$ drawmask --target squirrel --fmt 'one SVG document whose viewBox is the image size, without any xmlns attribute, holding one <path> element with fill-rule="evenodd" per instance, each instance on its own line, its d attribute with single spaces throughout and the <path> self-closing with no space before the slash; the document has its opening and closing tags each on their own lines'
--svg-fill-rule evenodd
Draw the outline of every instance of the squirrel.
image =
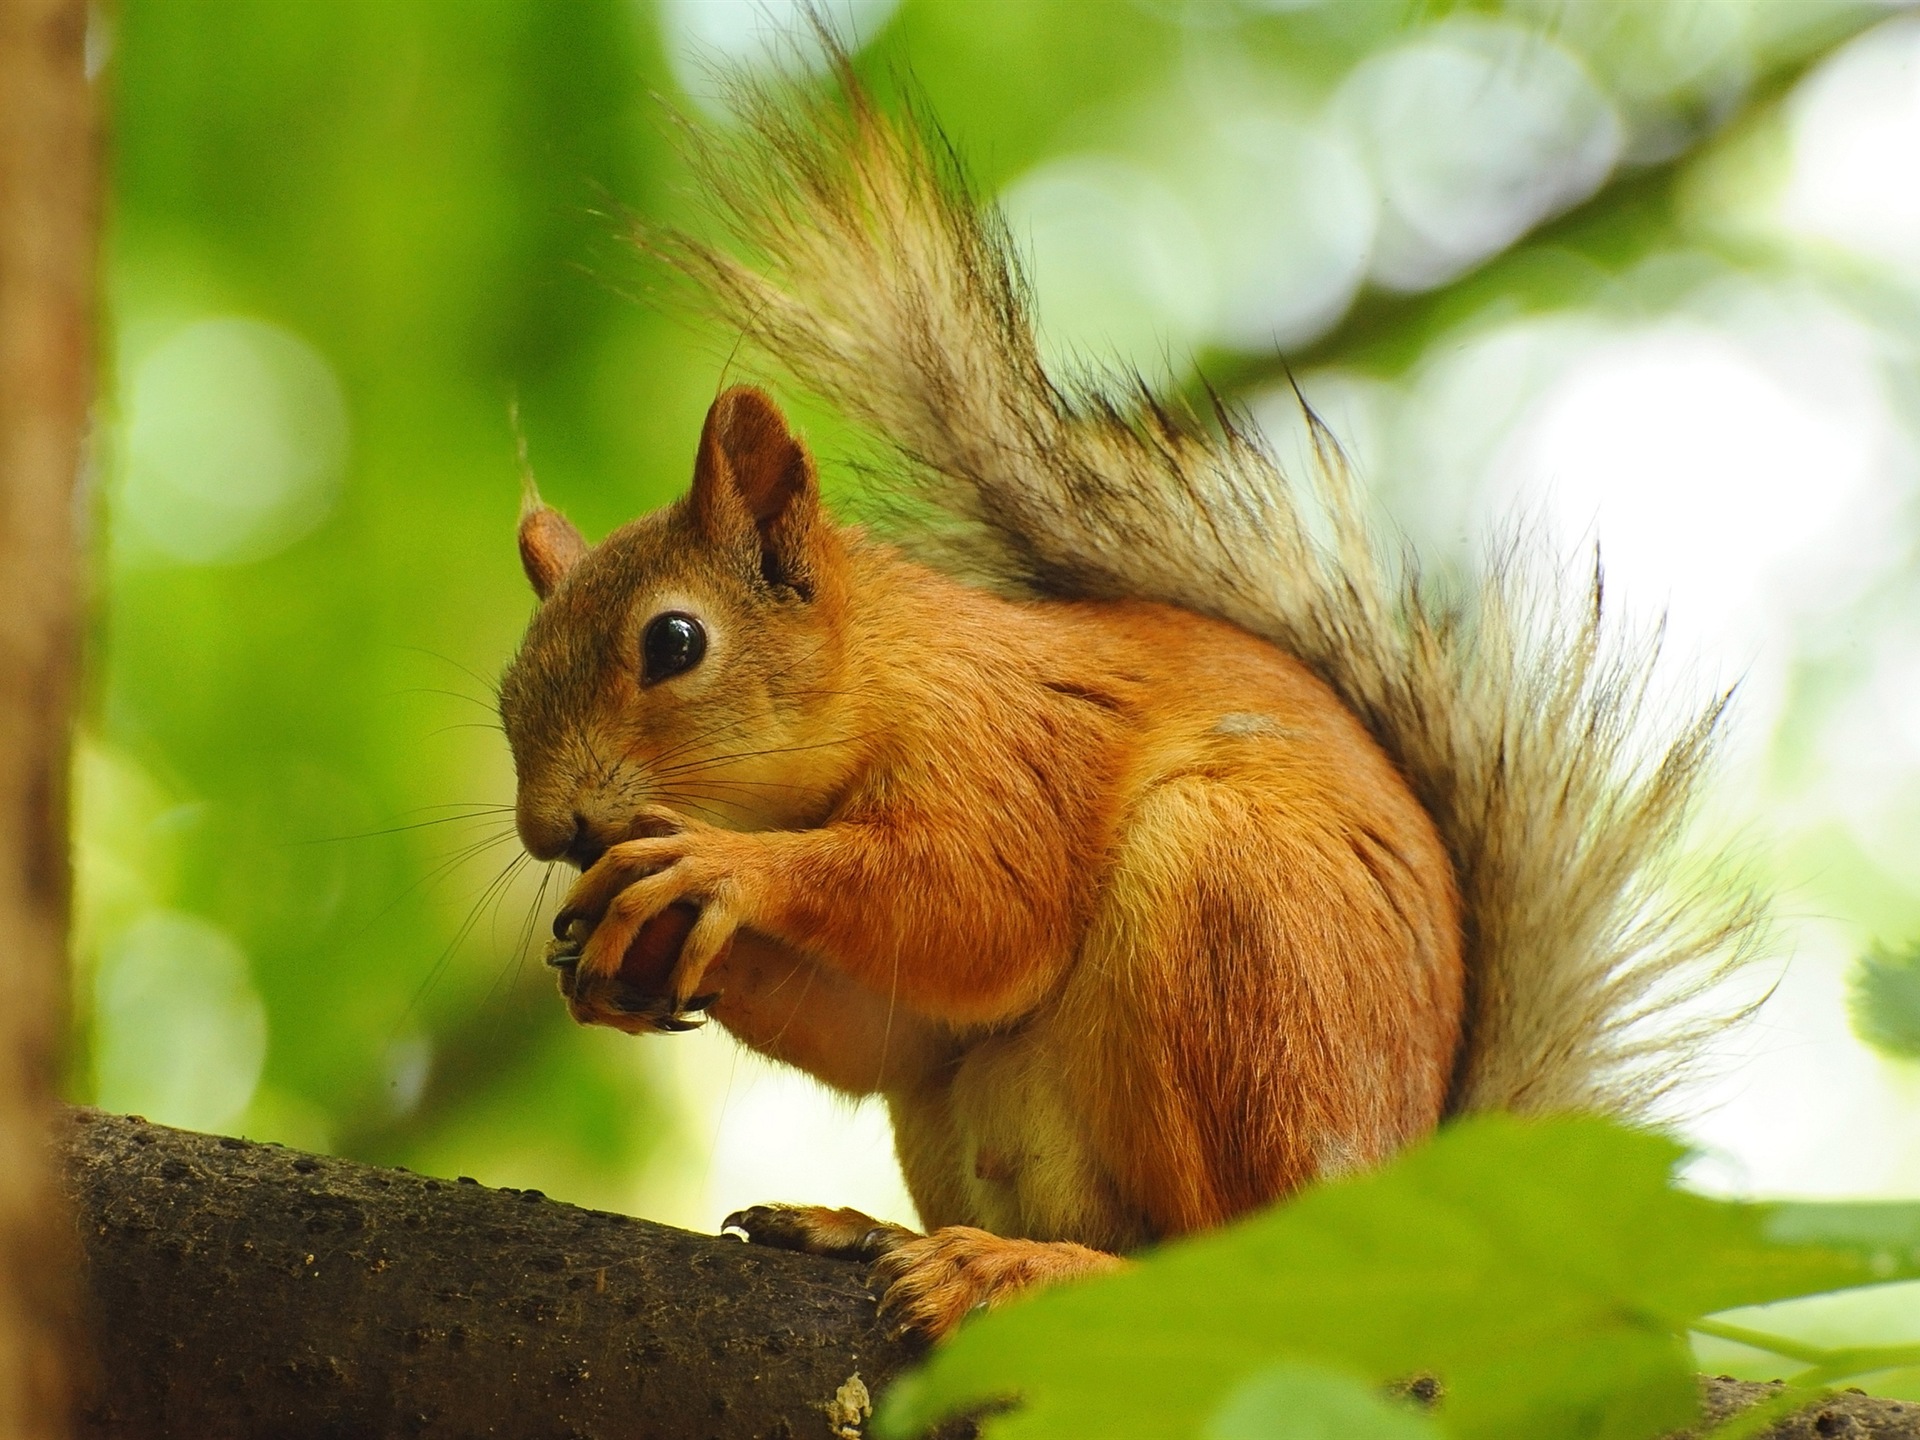
<svg viewBox="0 0 1920 1440">
<path fill-rule="evenodd" d="M 717 1021 L 742 1042 L 849 1095 L 883 1097 L 924 1234 L 846 1209 L 760 1204 L 724 1222 L 751 1241 L 872 1261 L 887 1314 L 931 1338 L 1028 1287 L 1111 1268 L 1153 1243 L 1220 1225 L 1326 1178 L 1376 1165 L 1455 1115 L 1490 1109 L 1646 1114 L 1709 1023 L 1676 1011 L 1761 941 L 1764 898 L 1733 869 L 1689 849 L 1683 833 L 1724 719 L 1725 697 L 1663 730 L 1646 702 L 1657 643 L 1603 622 L 1599 573 L 1577 588 L 1510 546 L 1482 579 L 1447 594 L 1384 543 L 1336 448 L 1314 421 L 1319 464 L 1290 477 L 1223 403 L 1199 418 L 1132 379 L 1063 381 L 1041 363 L 1015 248 L 930 122 L 890 118 L 831 44 L 835 84 L 736 78 L 736 131 L 692 142 L 696 175 L 733 247 L 669 232 L 640 238 L 695 284 L 705 306 L 888 449 L 871 485 L 899 503 L 888 539 L 828 514 L 810 451 L 764 390 L 736 385 L 715 399 L 700 433 L 689 493 L 592 544 L 535 494 L 522 512 L 518 549 L 539 605 L 499 691 L 525 848 L 584 872 L 556 917 L 552 960 L 574 1019 L 639 1033 Z"/>
</svg>

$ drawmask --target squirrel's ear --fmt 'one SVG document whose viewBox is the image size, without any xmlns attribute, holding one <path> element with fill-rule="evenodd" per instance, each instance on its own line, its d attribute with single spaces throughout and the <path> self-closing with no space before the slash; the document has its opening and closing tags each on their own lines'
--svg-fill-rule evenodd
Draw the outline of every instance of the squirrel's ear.
<svg viewBox="0 0 1920 1440">
<path fill-rule="evenodd" d="M 587 543 L 576 528 L 556 510 L 536 502 L 523 511 L 518 530 L 518 547 L 523 568 L 538 598 L 543 602 L 587 551 Z"/>
<path fill-rule="evenodd" d="M 728 389 L 711 406 L 703 429 L 691 497 L 694 512 L 707 536 L 720 545 L 751 544 L 757 549 L 760 575 L 770 584 L 789 588 L 806 597 L 813 587 L 813 552 L 821 516 L 814 461 L 772 400 L 758 389 L 742 386 Z"/>
</svg>

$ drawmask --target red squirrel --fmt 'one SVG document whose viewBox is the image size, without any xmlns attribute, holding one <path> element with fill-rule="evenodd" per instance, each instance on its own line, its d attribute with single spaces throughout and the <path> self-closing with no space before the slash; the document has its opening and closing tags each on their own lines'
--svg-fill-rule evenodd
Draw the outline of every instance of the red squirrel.
<svg viewBox="0 0 1920 1440">
<path fill-rule="evenodd" d="M 1465 1109 L 1629 1108 L 1671 1078 L 1673 1055 L 1632 1028 L 1753 940 L 1760 909 L 1740 888 L 1676 882 L 1676 839 L 1719 721 L 1719 708 L 1649 742 L 1636 712 L 1651 653 L 1608 637 L 1597 610 L 1516 565 L 1450 602 L 1388 562 L 1335 458 L 1303 480 L 1286 477 L 1224 410 L 1210 427 L 1138 391 L 1065 389 L 1040 364 L 1012 247 L 933 137 L 883 117 L 840 58 L 840 94 L 746 81 L 741 135 L 697 155 L 715 205 L 756 259 L 672 235 L 648 241 L 698 283 L 714 311 L 889 445 L 931 564 L 827 514 L 810 451 L 761 389 L 729 388 L 706 415 L 687 496 L 590 546 L 554 509 L 532 502 L 520 523 L 520 556 L 541 603 L 500 689 L 526 848 L 583 870 L 555 921 L 554 959 L 574 1018 L 638 1033 L 716 1020 L 744 1043 L 851 1095 L 881 1095 L 925 1234 L 822 1206 L 754 1206 L 726 1221 L 753 1241 L 873 1260 L 889 1313 L 933 1338 L 1027 1286 L 1111 1267 L 1131 1250 L 1226 1222 L 1323 1178 L 1375 1164 Z"/>
</svg>

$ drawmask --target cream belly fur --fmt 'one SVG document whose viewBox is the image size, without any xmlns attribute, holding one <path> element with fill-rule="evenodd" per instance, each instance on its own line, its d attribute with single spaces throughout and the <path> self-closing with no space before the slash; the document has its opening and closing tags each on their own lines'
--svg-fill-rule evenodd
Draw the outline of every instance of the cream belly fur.
<svg viewBox="0 0 1920 1440">
<path fill-rule="evenodd" d="M 1142 1217 L 1127 1213 L 1097 1156 L 1086 1123 L 1061 1079 L 1058 1007 L 1051 1007 L 1015 1030 L 978 1039 L 961 1054 L 947 1082 L 888 1097 L 902 1169 L 925 1226 L 972 1225 L 1004 1236 L 1042 1240 L 1068 1240 L 1105 1249 L 1130 1250 L 1151 1239 Z"/>
<path fill-rule="evenodd" d="M 1097 1159 L 1084 1121 L 1060 1077 L 1060 1055 L 1074 1051 L 1056 1001 L 1009 1029 L 962 1038 L 821 966 L 744 935 L 726 969 L 753 982 L 726 994 L 713 1015 L 742 1042 L 771 1057 L 802 1066 L 843 1093 L 885 1096 L 904 1177 L 925 1226 L 970 1225 L 1011 1236 L 1130 1248 L 1151 1238 L 1139 1217 L 1126 1215 Z"/>
</svg>

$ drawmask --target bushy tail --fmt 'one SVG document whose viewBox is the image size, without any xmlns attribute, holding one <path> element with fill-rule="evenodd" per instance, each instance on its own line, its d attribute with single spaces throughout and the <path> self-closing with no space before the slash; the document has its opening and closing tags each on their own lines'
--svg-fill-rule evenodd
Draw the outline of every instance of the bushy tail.
<svg viewBox="0 0 1920 1440">
<path fill-rule="evenodd" d="M 1600 581 L 1571 585 L 1510 549 L 1472 595 L 1443 601 L 1380 541 L 1337 450 L 1316 427 L 1322 462 L 1306 477 L 1290 477 L 1224 407 L 1203 420 L 1158 399 L 1134 378 L 1066 382 L 1046 373 L 1036 347 L 1027 290 L 1002 219 L 975 202 L 944 139 L 930 122 L 884 117 L 832 43 L 837 86 L 735 78 L 736 130 L 691 133 L 690 152 L 722 240 L 643 233 L 641 242 L 695 281 L 710 312 L 763 348 L 800 382 L 899 453 L 879 479 L 918 516 L 909 542 L 942 566 L 1030 594 L 1155 599 L 1227 619 L 1301 657 L 1341 695 L 1408 776 L 1454 855 L 1465 905 L 1470 1008 L 1453 1109 L 1637 1111 L 1670 1082 L 1703 1027 L 1676 1011 L 1755 944 L 1764 918 L 1755 894 L 1719 865 L 1684 850 L 1681 836 L 1720 722 L 1721 704 L 1656 737 L 1647 688 L 1658 640 L 1623 638 L 1602 618 Z"/>
</svg>

